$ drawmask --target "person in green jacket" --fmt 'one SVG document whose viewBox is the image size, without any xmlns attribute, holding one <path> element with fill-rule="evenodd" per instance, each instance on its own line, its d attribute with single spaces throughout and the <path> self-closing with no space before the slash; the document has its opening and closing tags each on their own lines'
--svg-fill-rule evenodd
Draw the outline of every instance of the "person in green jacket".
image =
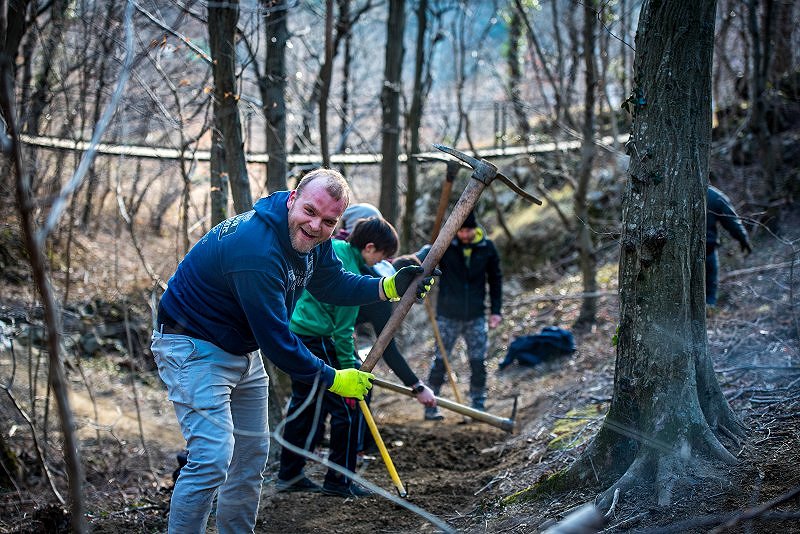
<svg viewBox="0 0 800 534">
<path fill-rule="evenodd" d="M 359 413 L 354 399 L 346 399 L 317 387 L 292 379 L 292 395 L 283 434 L 284 440 L 297 447 L 313 451 L 319 441 L 318 422 L 331 416 L 330 453 L 329 460 L 351 471 L 355 471 L 356 466 Z M 335 306 L 322 303 L 305 291 L 297 304 L 291 319 L 290 330 L 298 336 L 310 351 L 336 370 L 358 367 L 353 334 L 359 306 Z M 397 233 L 390 223 L 381 218 L 372 217 L 359 222 L 345 241 L 333 240 L 333 247 L 345 270 L 358 274 L 362 266 L 370 267 L 394 254 L 398 247 Z M 284 447 L 281 453 L 277 485 L 278 492 L 309 491 L 348 497 L 370 495 L 369 491 L 355 484 L 347 477 L 330 468 L 321 487 L 304 476 L 305 457 L 294 453 Z M 301 410 L 313 391 L 317 398 Z"/>
</svg>

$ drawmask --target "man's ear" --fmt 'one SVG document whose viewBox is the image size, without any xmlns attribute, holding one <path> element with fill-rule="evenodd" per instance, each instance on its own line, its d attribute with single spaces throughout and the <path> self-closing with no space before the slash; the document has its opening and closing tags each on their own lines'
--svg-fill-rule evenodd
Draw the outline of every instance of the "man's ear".
<svg viewBox="0 0 800 534">
<path fill-rule="evenodd" d="M 297 196 L 297 192 L 296 190 L 292 190 L 287 200 L 287 208 L 291 208 L 291 207 L 295 200 Z"/>
<path fill-rule="evenodd" d="M 371 253 L 376 251 L 377 250 L 375 244 L 371 242 L 369 243 L 367 243 L 363 248 L 364 251 Z"/>
</svg>

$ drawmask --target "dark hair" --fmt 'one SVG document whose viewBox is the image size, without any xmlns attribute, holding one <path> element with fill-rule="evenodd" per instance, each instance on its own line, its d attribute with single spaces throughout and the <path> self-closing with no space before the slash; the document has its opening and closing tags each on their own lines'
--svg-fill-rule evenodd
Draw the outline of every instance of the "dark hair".
<svg viewBox="0 0 800 534">
<path fill-rule="evenodd" d="M 373 243 L 377 251 L 383 252 L 387 256 L 391 256 L 395 254 L 398 248 L 398 236 L 396 231 L 392 225 L 387 221 L 381 218 L 375 217 L 359 220 L 347 238 L 348 242 L 359 250 L 363 250 L 367 244 Z"/>
<path fill-rule="evenodd" d="M 474 212 L 475 211 L 471 211 L 466 217 L 463 223 L 461 224 L 461 228 L 475 228 L 478 226 Z"/>
<path fill-rule="evenodd" d="M 417 266 L 421 265 L 421 263 L 418 256 L 414 254 L 407 254 L 398 257 L 393 260 L 392 264 L 396 270 L 400 269 L 407 266 Z"/>
</svg>

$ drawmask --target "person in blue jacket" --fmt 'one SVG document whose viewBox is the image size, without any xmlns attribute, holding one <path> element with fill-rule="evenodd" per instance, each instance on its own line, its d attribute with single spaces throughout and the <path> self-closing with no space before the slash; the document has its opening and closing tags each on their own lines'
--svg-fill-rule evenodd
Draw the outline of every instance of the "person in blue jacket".
<svg viewBox="0 0 800 534">
<path fill-rule="evenodd" d="M 217 498 L 216 526 L 219 533 L 253 532 L 269 447 L 267 375 L 257 349 L 294 379 L 315 384 L 343 397 L 362 399 L 370 388 L 373 375 L 354 369 L 334 369 L 312 354 L 287 327 L 294 307 L 304 289 L 322 301 L 350 307 L 381 300 L 398 300 L 423 269 L 399 271 L 391 277 L 378 278 L 347 273 L 333 252 L 330 237 L 349 201 L 350 191 L 343 177 L 335 170 L 319 169 L 306 175 L 292 192 L 277 192 L 259 200 L 252 209 L 218 224 L 195 244 L 179 265 L 161 299 L 151 348 L 187 444 L 188 458 L 177 479 L 171 500 L 168 529 L 170 533 L 197 533 L 205 531 L 213 499 Z M 416 296 L 423 297 L 434 281 L 426 276 L 417 284 Z"/>
<path fill-rule="evenodd" d="M 748 234 L 728 197 L 718 189 L 709 185 L 707 192 L 706 230 L 706 305 L 715 307 L 717 300 L 719 273 L 719 262 L 717 250 L 719 245 L 718 222 L 735 239 L 739 242 L 743 253 L 749 254 L 752 250 Z"/>
</svg>

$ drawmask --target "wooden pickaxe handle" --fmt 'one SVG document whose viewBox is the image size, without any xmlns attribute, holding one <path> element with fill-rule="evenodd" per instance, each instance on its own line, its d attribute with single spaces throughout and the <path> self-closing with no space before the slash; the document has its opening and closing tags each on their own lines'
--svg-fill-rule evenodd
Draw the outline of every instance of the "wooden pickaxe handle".
<svg viewBox="0 0 800 534">
<path fill-rule="evenodd" d="M 516 409 L 516 400 L 514 411 L 511 418 L 502 418 L 440 397 L 436 397 L 437 406 L 460 414 L 485 423 L 508 432 L 514 432 L 514 420 Z M 373 384 L 410 397 L 416 397 L 410 388 L 380 379 L 376 377 L 373 381 Z"/>
</svg>

